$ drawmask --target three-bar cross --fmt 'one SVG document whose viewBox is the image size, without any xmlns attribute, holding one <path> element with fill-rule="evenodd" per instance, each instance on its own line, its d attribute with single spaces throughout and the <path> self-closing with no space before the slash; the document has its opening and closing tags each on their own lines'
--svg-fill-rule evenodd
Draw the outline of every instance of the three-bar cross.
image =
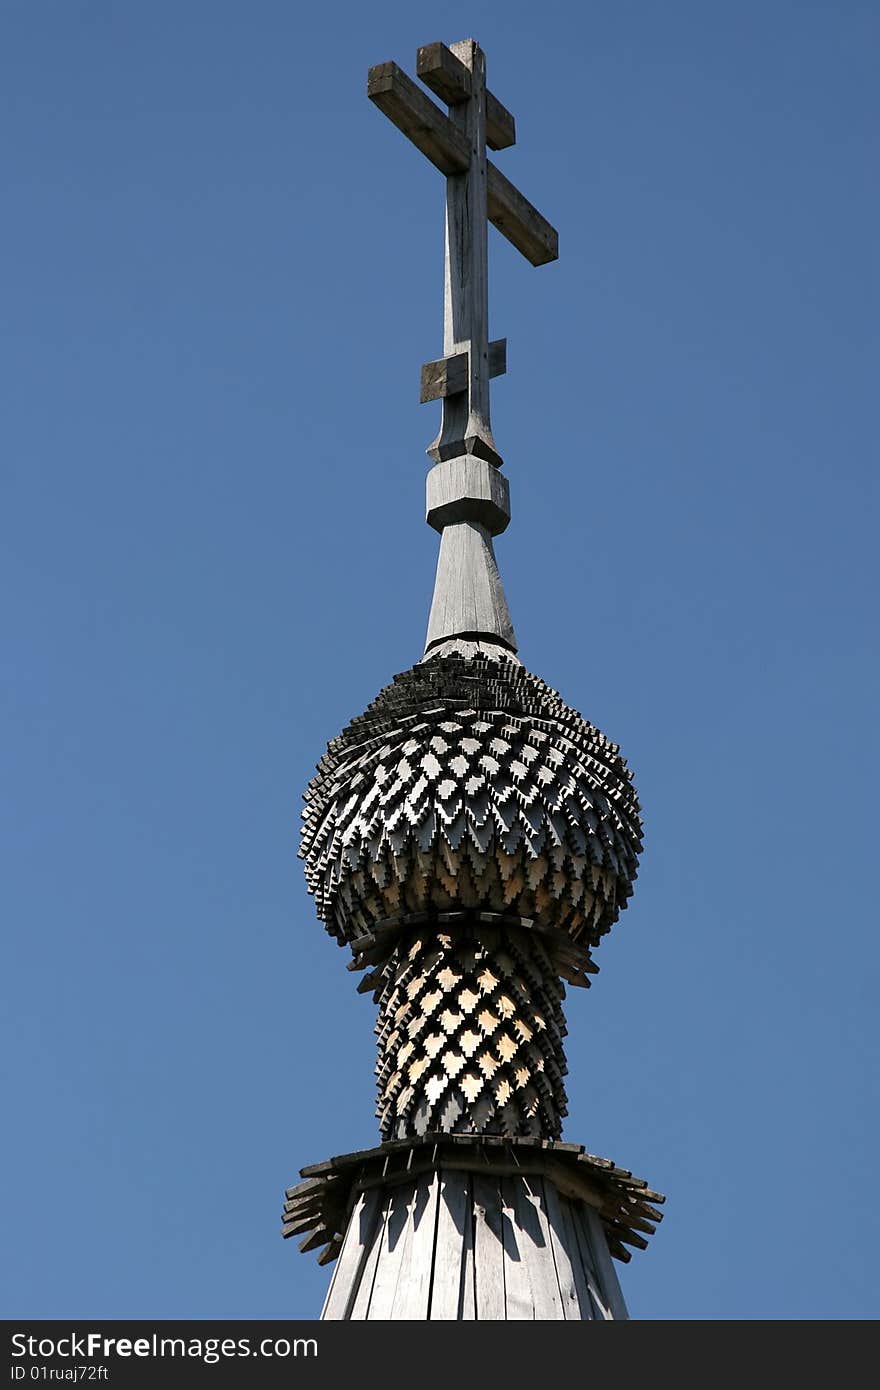
<svg viewBox="0 0 880 1390">
<path fill-rule="evenodd" d="M 446 235 L 444 325 L 444 357 L 422 367 L 421 400 L 443 399 L 441 431 L 427 453 L 438 462 L 467 454 L 476 455 L 499 467 L 502 461 L 492 437 L 489 406 L 489 379 L 506 371 L 506 340 L 488 342 L 487 221 L 491 222 L 536 267 L 558 258 L 558 233 L 487 158 L 486 145 L 496 151 L 515 144 L 515 118 L 486 88 L 485 55 L 473 39 L 447 46 L 437 42 L 418 49 L 416 73 L 450 108 L 448 117 L 393 61 L 369 69 L 367 95 L 446 177 Z"/>
</svg>

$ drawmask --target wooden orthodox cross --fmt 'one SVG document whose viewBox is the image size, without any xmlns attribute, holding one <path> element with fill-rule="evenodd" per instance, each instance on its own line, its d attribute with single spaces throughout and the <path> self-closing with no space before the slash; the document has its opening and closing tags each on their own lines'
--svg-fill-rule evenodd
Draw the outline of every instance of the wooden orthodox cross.
<svg viewBox="0 0 880 1390">
<path fill-rule="evenodd" d="M 486 89 L 485 56 L 476 42 L 467 40 L 448 47 L 437 42 L 418 49 L 416 73 L 449 107 L 448 117 L 393 61 L 369 69 L 367 95 L 446 177 L 446 236 L 444 320 L 444 357 L 421 368 L 421 401 L 443 400 L 441 431 L 427 453 L 438 462 L 471 453 L 498 467 L 502 461 L 491 434 L 488 379 L 506 371 L 506 339 L 488 342 L 487 218 L 536 267 L 558 258 L 558 233 L 486 157 L 486 145 L 496 151 L 515 144 L 514 116 Z"/>
</svg>

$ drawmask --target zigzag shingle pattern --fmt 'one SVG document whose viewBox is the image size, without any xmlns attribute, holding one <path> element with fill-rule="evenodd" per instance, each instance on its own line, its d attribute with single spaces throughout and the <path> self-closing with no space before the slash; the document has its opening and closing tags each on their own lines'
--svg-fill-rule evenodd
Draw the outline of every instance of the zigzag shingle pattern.
<svg viewBox="0 0 880 1390">
<path fill-rule="evenodd" d="M 378 1106 L 383 1141 L 435 1131 L 558 1138 L 567 1108 L 563 1079 L 566 1067 L 562 1044 L 566 1029 L 562 1008 L 564 990 L 539 934 L 512 927 L 494 928 L 482 924 L 452 932 L 419 931 L 398 944 L 384 968 L 384 980 L 378 991 Z"/>
</svg>

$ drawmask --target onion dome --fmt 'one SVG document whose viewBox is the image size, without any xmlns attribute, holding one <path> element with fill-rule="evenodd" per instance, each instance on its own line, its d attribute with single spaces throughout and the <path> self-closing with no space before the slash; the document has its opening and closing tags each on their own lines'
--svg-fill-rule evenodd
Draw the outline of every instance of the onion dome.
<svg viewBox="0 0 880 1390">
<path fill-rule="evenodd" d="M 584 947 L 595 947 L 617 919 L 632 892 L 642 840 L 638 800 L 629 770 L 617 747 L 500 644 L 452 642 L 399 676 L 329 745 L 307 790 L 300 852 L 319 916 L 341 944 L 355 942 L 383 921 L 407 914 L 478 910 L 535 920 L 545 929 L 560 930 Z"/>
</svg>

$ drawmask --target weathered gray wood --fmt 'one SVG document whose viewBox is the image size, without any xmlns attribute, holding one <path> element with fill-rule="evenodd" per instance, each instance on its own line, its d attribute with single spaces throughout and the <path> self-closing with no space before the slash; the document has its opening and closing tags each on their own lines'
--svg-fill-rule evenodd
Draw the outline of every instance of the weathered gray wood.
<svg viewBox="0 0 880 1390">
<path fill-rule="evenodd" d="M 465 351 L 424 364 L 421 370 L 420 393 L 420 403 L 426 403 L 432 400 L 445 398 L 467 389 L 468 379 L 468 353 Z"/>
<path fill-rule="evenodd" d="M 494 378 L 507 373 L 507 339 L 503 338 L 489 342 L 489 377 Z"/>
<path fill-rule="evenodd" d="M 632 1230 L 644 1232 L 652 1236 L 655 1232 L 655 1225 L 645 1219 L 631 1206 L 627 1205 L 624 1211 L 620 1212 L 620 1219 L 624 1221 Z"/>
<path fill-rule="evenodd" d="M 426 522 L 442 534 L 446 527 L 461 521 L 477 522 L 485 527 L 492 537 L 506 530 L 510 517 L 509 490 L 508 481 L 500 471 L 486 461 L 469 455 L 435 464 L 428 475 L 426 487 Z"/>
<path fill-rule="evenodd" d="M 486 136 L 488 147 L 495 151 L 514 146 L 516 139 L 515 118 L 491 92 L 487 90 L 486 127 Z"/>
<path fill-rule="evenodd" d="M 488 217 L 495 227 L 536 267 L 558 259 L 558 232 L 499 170 L 491 161 L 487 161 L 488 205 Z"/>
<path fill-rule="evenodd" d="M 467 1174 L 451 1172 L 441 1169 L 436 1236 L 436 1248 L 430 1306 L 430 1320 L 475 1320 L 475 1301 L 472 1205 L 470 1180 Z"/>
<path fill-rule="evenodd" d="M 285 1221 L 293 1220 L 312 1211 L 324 1208 L 330 1194 L 322 1183 L 315 1192 L 310 1193 L 299 1199 L 290 1198 L 284 1203 L 284 1217 Z"/>
<path fill-rule="evenodd" d="M 543 1165 L 545 1173 L 555 1184 L 559 1192 L 572 1199 L 586 1202 L 597 1210 L 601 1210 L 607 1198 L 596 1184 L 578 1172 L 575 1168 L 551 1160 Z"/>
<path fill-rule="evenodd" d="M 346 1320 L 355 1296 L 370 1238 L 374 1230 L 379 1210 L 380 1196 L 378 1192 L 360 1193 L 350 1217 L 343 1244 L 330 1284 L 321 1314 L 321 1320 Z"/>
<path fill-rule="evenodd" d="M 499 1186 L 502 1204 L 502 1238 L 504 1269 L 504 1291 L 505 1319 L 510 1320 L 534 1320 L 535 1314 L 530 1273 L 530 1263 L 534 1252 L 531 1238 L 520 1221 L 520 1213 L 517 1209 L 517 1197 L 522 1180 L 515 1177 L 507 1177 L 500 1180 Z"/>
<path fill-rule="evenodd" d="M 485 55 L 472 39 L 448 47 L 440 42 L 422 46 L 417 55 L 417 74 L 449 107 L 448 117 L 392 62 L 370 68 L 367 95 L 447 177 L 443 357 L 421 368 L 420 401 L 442 400 L 441 427 L 427 452 L 438 463 L 469 453 L 500 467 L 502 460 L 491 431 L 489 380 L 506 369 L 506 352 L 490 351 L 488 336 L 488 219 L 536 266 L 558 257 L 558 236 L 554 228 L 487 158 L 486 148 L 502 149 L 516 142 L 513 115 L 486 89 Z M 492 614 L 490 627 L 461 628 L 457 614 L 449 614 L 454 628 L 432 640 L 499 639 L 499 623 L 508 635 L 500 640 L 515 651 L 506 600 L 493 556 L 490 563 L 478 562 L 479 577 L 465 576 L 465 583 L 481 596 L 475 603 L 472 594 L 462 594 L 456 605 L 479 623 L 481 608 Z M 449 595 L 435 595 L 434 609 L 438 614 L 449 606 Z M 566 973 L 576 984 L 586 983 L 583 971 L 566 967 Z M 479 548 L 459 537 L 453 544 L 476 556 Z"/>
<path fill-rule="evenodd" d="M 469 1156 L 465 1153 L 459 1155 L 444 1151 L 441 1160 L 444 1171 L 485 1174 L 488 1168 L 498 1177 L 515 1177 L 523 1175 L 531 1178 L 548 1177 L 560 1193 L 579 1201 L 584 1201 L 598 1209 L 603 1202 L 597 1188 L 580 1179 L 577 1174 L 567 1179 L 562 1166 L 542 1159 L 530 1161 L 527 1155 L 521 1155 L 516 1161 L 504 1162 L 494 1158 L 488 1161 L 486 1156 Z M 361 1185 L 365 1191 L 375 1187 L 393 1187 L 435 1170 L 435 1163 L 429 1158 L 414 1162 L 406 1172 L 390 1176 L 377 1175 L 365 1179 Z M 468 1136 L 449 1135 L 449 1139 Z"/>
<path fill-rule="evenodd" d="M 565 1320 L 565 1315 L 541 1177 L 524 1177 L 517 1184 L 515 1209 L 518 1228 L 530 1237 L 529 1272 L 535 1320 Z"/>
<path fill-rule="evenodd" d="M 290 1219 L 284 1223 L 283 1234 L 287 1237 L 298 1235 L 311 1230 L 317 1226 L 317 1217 L 321 1214 L 320 1210 L 316 1212 L 308 1213 Z"/>
<path fill-rule="evenodd" d="M 505 1320 L 504 1257 L 502 1224 L 503 1218 L 499 1180 L 474 1174 L 472 1181 L 474 1212 L 474 1256 L 477 1320 Z"/>
<path fill-rule="evenodd" d="M 432 1275 L 436 1245 L 439 1189 L 440 1185 L 439 1173 L 435 1172 L 416 1184 L 416 1194 L 409 1210 L 406 1249 L 402 1261 L 391 1314 L 392 1320 L 428 1320 L 431 1300 Z"/>
<path fill-rule="evenodd" d="M 372 1288 L 367 1316 L 371 1320 L 381 1320 L 390 1318 L 398 1282 L 407 1251 L 408 1239 L 411 1235 L 410 1210 L 415 1194 L 415 1184 L 407 1184 L 393 1190 L 385 1199 L 387 1211 Z"/>
<path fill-rule="evenodd" d="M 644 1250 L 648 1248 L 648 1242 L 644 1238 L 633 1231 L 617 1224 L 610 1223 L 606 1230 L 607 1234 L 615 1236 L 619 1242 L 623 1242 L 626 1245 L 630 1245 L 640 1250 Z"/>
<path fill-rule="evenodd" d="M 485 59 L 481 49 L 471 39 L 452 46 L 452 54 L 469 69 L 472 93 L 466 102 L 451 107 L 449 118 L 466 142 L 470 157 L 467 170 L 447 177 L 444 318 L 444 356 L 451 357 L 467 349 L 468 389 L 444 398 L 440 432 L 427 451 L 437 462 L 469 451 L 500 465 L 501 459 L 492 436 L 489 412 L 488 320 L 488 278 Z"/>
<path fill-rule="evenodd" d="M 594 1212 L 584 1207 L 583 1215 L 592 1253 L 613 1318 L 617 1320 L 627 1319 L 629 1316 L 602 1224 Z"/>
<path fill-rule="evenodd" d="M 592 1318 L 592 1306 L 581 1260 L 568 1199 L 559 1195 L 553 1183 L 548 1179 L 542 1183 L 553 1252 L 557 1272 L 565 1320 L 583 1320 Z"/>
<path fill-rule="evenodd" d="M 466 171 L 470 163 L 470 145 L 465 135 L 395 63 L 389 62 L 369 68 L 367 95 L 440 171 L 448 176 Z"/>
<path fill-rule="evenodd" d="M 491 1143 L 468 1134 L 445 1134 L 421 1145 L 391 1141 L 372 1153 L 384 1159 L 378 1187 L 359 1188 L 321 1317 L 328 1320 L 570 1320 L 626 1318 L 627 1314 L 598 1213 L 586 1203 L 561 1195 L 551 1177 L 525 1171 L 525 1165 L 542 1154 L 560 1170 L 563 1156 L 584 1157 L 578 1146 L 554 1142 L 551 1161 L 544 1141 L 494 1139 Z M 410 1164 L 416 1150 L 431 1155 L 432 1162 Z M 469 1154 L 472 1149 L 484 1154 L 481 1168 Z M 360 1166 L 357 1184 L 371 1180 Z"/>
<path fill-rule="evenodd" d="M 420 404 L 436 399 L 442 399 L 468 389 L 468 351 L 459 353 L 424 364 L 421 369 Z M 490 379 L 506 373 L 506 338 L 489 343 L 488 368 Z"/>
<path fill-rule="evenodd" d="M 327 1243 L 335 1233 L 328 1225 L 317 1225 L 313 1222 L 309 1222 L 311 1233 L 304 1238 L 299 1244 L 300 1252 L 307 1253 Z"/>
<path fill-rule="evenodd" d="M 418 49 L 416 70 L 419 77 L 449 105 L 461 104 L 470 97 L 472 89 L 470 69 L 445 44 L 434 43 Z M 491 149 L 498 150 L 515 145 L 515 121 L 513 116 L 491 92 L 486 92 L 486 140 Z"/>
<path fill-rule="evenodd" d="M 462 522 L 444 528 L 441 537 L 434 592 L 426 639 L 426 652 L 432 645 L 457 636 L 491 636 L 516 651 L 516 638 L 490 535 L 480 523 Z"/>
<path fill-rule="evenodd" d="M 305 1199 L 309 1194 L 317 1190 L 324 1191 L 326 1184 L 324 1180 L 317 1178 L 307 1179 L 285 1190 L 285 1196 L 288 1201 L 297 1201 Z"/>
<path fill-rule="evenodd" d="M 638 1207 L 639 1211 L 652 1221 L 658 1223 L 663 1220 L 664 1214 L 655 1208 L 644 1202 L 639 1202 Z"/>
<path fill-rule="evenodd" d="M 460 104 L 468 100 L 472 91 L 471 70 L 442 42 L 421 46 L 417 51 L 416 68 L 417 76 L 450 106 Z"/>
<path fill-rule="evenodd" d="M 399 1194 L 395 1193 L 392 1200 L 396 1204 L 405 1200 L 405 1221 L 393 1244 L 393 1248 L 388 1250 L 383 1246 L 374 1291 L 371 1316 L 388 1318 L 394 1320 L 400 1316 L 399 1309 L 407 1294 L 407 1285 L 410 1278 L 417 1274 L 413 1264 L 413 1244 L 416 1216 L 419 1204 L 420 1187 L 425 1187 L 425 1179 L 407 1184 Z M 427 1316 L 429 1291 L 426 1287 L 423 1317 Z M 387 1282 L 383 1278 L 385 1261 L 389 1266 Z M 386 1286 L 388 1290 L 387 1298 L 383 1292 Z M 429 1264 L 428 1281 L 431 1277 Z M 393 1228 L 389 1219 L 389 1230 Z"/>
<path fill-rule="evenodd" d="M 596 946 L 630 897 L 641 841 L 637 802 L 629 773 L 614 747 L 561 701 L 547 704 L 541 683 L 508 661 L 496 661 L 498 696 L 470 661 L 432 663 L 430 658 L 394 684 L 395 695 L 415 686 L 431 689 L 438 710 L 472 670 L 484 709 L 497 698 L 551 720 L 545 725 L 549 763 L 540 758 L 517 791 L 528 791 L 530 808 L 517 811 L 509 834 L 483 845 L 484 829 L 475 823 L 465 778 L 457 774 L 453 746 L 442 756 L 443 777 L 426 790 L 425 819 L 414 827 L 407 804 L 411 787 L 392 774 L 409 734 L 391 705 L 383 716 L 380 742 L 365 753 L 362 730 L 373 725 L 371 714 L 335 747 L 332 763 L 314 780 L 310 819 L 302 836 L 308 879 L 329 930 L 341 940 L 360 934 L 369 921 L 394 914 L 410 903 L 445 911 L 455 887 L 440 886 L 438 856 L 457 853 L 447 845 L 436 788 L 450 777 L 461 790 L 465 837 L 460 858 L 464 875 L 479 875 L 478 900 L 500 912 L 513 906 L 504 884 L 510 880 L 509 854 L 514 852 L 523 886 L 517 897 L 518 913 L 573 933 Z M 511 748 L 481 784 L 499 813 L 518 754 Z M 388 778 L 381 817 L 363 802 L 376 774 Z M 467 730 L 481 746 L 473 762 L 490 755 L 495 731 Z M 445 715 L 422 703 L 432 727 L 424 742 L 441 733 Z M 389 763 L 378 755 L 388 734 L 397 750 Z M 455 575 L 439 565 L 441 583 L 455 582 Z M 545 852 L 552 839 L 562 836 L 559 848 Z M 447 640 L 469 636 L 460 630 Z M 488 631 L 483 640 L 500 641 Z M 393 834 L 386 829 L 393 816 Z"/>
<path fill-rule="evenodd" d="M 593 1317 L 598 1320 L 612 1320 L 613 1317 L 592 1250 L 587 1226 L 584 1215 L 584 1208 L 577 1203 L 571 1203 L 571 1210 L 578 1246 L 593 1310 Z"/>
<path fill-rule="evenodd" d="M 379 1205 L 363 1255 L 360 1276 L 348 1316 L 349 1320 L 368 1320 L 374 1282 L 385 1236 L 390 1204 L 387 1196 Z"/>
</svg>

